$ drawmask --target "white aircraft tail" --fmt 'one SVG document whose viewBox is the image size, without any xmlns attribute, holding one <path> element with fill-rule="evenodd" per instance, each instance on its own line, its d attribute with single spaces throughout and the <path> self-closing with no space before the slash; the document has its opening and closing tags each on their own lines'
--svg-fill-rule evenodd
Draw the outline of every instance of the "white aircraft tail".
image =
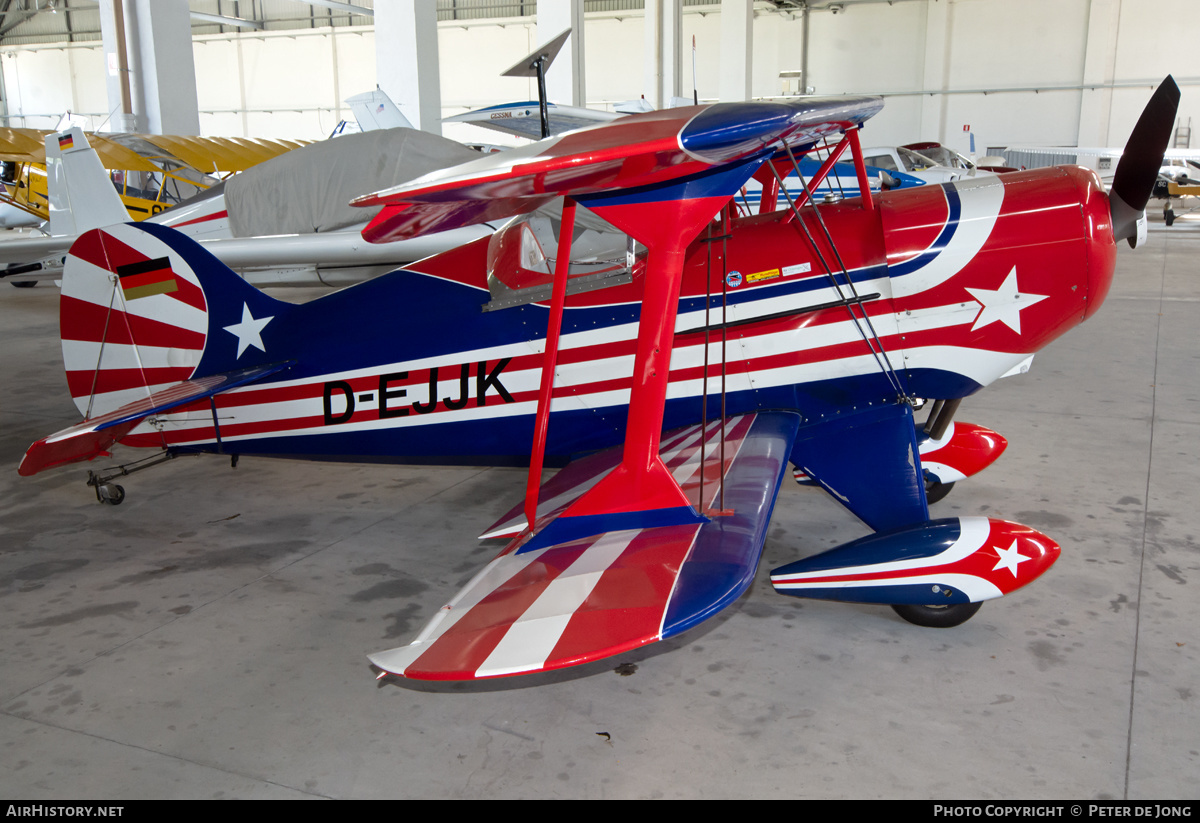
<svg viewBox="0 0 1200 823">
<path fill-rule="evenodd" d="M 62 132 L 48 134 L 45 139 L 45 147 L 51 235 L 75 236 L 95 228 L 126 222 L 130 219 L 126 208 L 82 130 L 76 126 Z"/>
<path fill-rule="evenodd" d="M 378 88 L 374 90 L 349 97 L 345 101 L 350 106 L 361 131 L 367 131 L 400 127 L 414 129 L 412 124 L 404 115 L 385 92 Z"/>
</svg>

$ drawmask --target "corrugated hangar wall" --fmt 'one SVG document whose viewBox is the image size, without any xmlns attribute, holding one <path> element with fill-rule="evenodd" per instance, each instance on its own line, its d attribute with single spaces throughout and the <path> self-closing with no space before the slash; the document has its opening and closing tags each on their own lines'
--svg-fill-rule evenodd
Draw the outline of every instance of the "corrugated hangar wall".
<svg viewBox="0 0 1200 823">
<path fill-rule="evenodd" d="M 890 4 L 848 0 L 837 14 L 825 7 L 809 14 L 807 79 L 780 77 L 803 66 L 803 16 L 758 5 L 753 28 L 753 94 L 759 98 L 794 93 L 803 85 L 819 94 L 882 93 L 888 96 L 885 111 L 870 124 L 865 140 L 872 145 L 938 139 L 962 150 L 968 148 L 967 126 L 976 136 L 977 150 L 1012 143 L 1109 145 L 1123 141 L 1154 83 L 1172 72 L 1183 87 L 1182 120 L 1200 113 L 1200 53 L 1180 46 L 1200 37 L 1200 23 L 1189 0 L 898 0 Z M 375 37 L 371 26 L 345 26 L 196 35 L 193 41 L 202 134 L 212 135 L 313 138 L 325 136 L 348 111 L 340 100 L 375 86 Z M 96 128 L 106 119 L 105 59 L 99 42 L 0 46 L 9 125 L 52 126 L 65 109 L 88 115 Z M 443 114 L 449 115 L 477 106 L 535 97 L 534 83 L 498 74 L 537 45 L 533 17 L 444 20 L 438 24 Z M 639 10 L 620 9 L 588 13 L 586 27 L 586 89 L 589 105 L 604 107 L 643 95 L 643 16 Z M 696 39 L 699 97 L 715 100 L 720 78 L 720 6 L 684 6 L 683 43 Z M 454 126 L 444 132 L 459 139 L 496 139 L 470 126 Z M 689 48 L 684 49 L 685 86 L 691 77 Z"/>
</svg>

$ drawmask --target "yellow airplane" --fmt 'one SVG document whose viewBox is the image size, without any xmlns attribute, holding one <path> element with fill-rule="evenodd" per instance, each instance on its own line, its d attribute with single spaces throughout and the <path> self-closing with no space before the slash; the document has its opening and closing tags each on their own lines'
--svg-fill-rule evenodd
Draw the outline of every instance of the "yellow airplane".
<svg viewBox="0 0 1200 823">
<path fill-rule="evenodd" d="M 180 200 L 179 185 L 189 194 L 207 187 L 218 180 L 306 144 L 311 141 L 280 140 L 93 133 L 87 138 L 120 189 L 121 198 L 133 220 L 141 220 L 163 211 Z M 0 128 L 0 181 L 3 185 L 0 201 L 0 227 L 33 226 L 49 218 L 45 161 L 44 138 L 51 131 L 22 128 Z M 142 172 L 155 184 L 149 191 L 130 186 L 131 173 Z M 173 192 L 168 181 L 175 181 Z"/>
</svg>

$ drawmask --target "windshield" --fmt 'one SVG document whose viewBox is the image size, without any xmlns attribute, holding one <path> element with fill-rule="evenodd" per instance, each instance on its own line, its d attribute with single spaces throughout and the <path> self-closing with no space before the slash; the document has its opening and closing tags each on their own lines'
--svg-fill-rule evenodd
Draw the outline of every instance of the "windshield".
<svg viewBox="0 0 1200 823">
<path fill-rule="evenodd" d="M 557 261 L 562 220 L 561 201 L 531 213 L 515 218 L 494 234 L 489 242 L 487 258 L 488 284 L 493 299 L 487 308 L 492 309 L 544 300 L 550 295 Z M 578 206 L 571 244 L 567 294 L 628 282 L 645 258 L 646 249 L 582 206 Z"/>
<path fill-rule="evenodd" d="M 899 146 L 898 152 L 905 165 L 905 171 L 910 172 L 924 170 L 933 166 L 940 165 L 935 160 L 920 153 Z"/>
<path fill-rule="evenodd" d="M 908 170 L 920 170 L 934 165 L 952 168 L 972 169 L 973 165 L 969 160 L 956 152 L 939 144 L 926 144 L 919 147 L 919 152 L 901 146 L 899 150 L 906 163 L 913 163 L 917 166 Z"/>
</svg>

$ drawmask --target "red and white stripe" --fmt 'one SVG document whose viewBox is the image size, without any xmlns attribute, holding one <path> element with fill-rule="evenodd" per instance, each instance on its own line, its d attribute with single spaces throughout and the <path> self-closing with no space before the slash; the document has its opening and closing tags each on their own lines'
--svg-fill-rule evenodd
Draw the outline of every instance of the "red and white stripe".
<svg viewBox="0 0 1200 823">
<path fill-rule="evenodd" d="M 1041 533 L 1020 524 L 983 517 L 959 517 L 960 535 L 953 545 L 936 555 L 806 572 L 772 574 L 772 584 L 780 592 L 799 595 L 806 590 L 850 589 L 926 585 L 936 592 L 941 585 L 961 590 L 972 603 L 997 598 L 1031 582 L 1058 559 L 1060 547 Z"/>
<path fill-rule="evenodd" d="M 697 524 L 613 531 L 519 554 L 528 534 L 515 540 L 456 595 L 409 645 L 369 656 L 373 663 L 384 671 L 424 679 L 465 679 L 503 676 L 573 665 L 625 651 L 660 639 L 675 581 L 701 527 Z M 661 456 L 689 496 L 698 493 L 700 481 L 700 426 L 694 426 L 666 435 Z M 570 466 L 559 474 L 568 476 L 567 488 L 543 497 L 540 510 L 560 511 L 607 471 L 602 461 L 573 472 Z M 705 502 L 712 503 L 720 483 L 719 425 L 710 428 L 704 459 Z M 748 415 L 727 420 L 725 472 L 734 462 L 755 417 Z M 619 459 L 619 449 L 614 449 L 611 463 Z"/>
<path fill-rule="evenodd" d="M 60 307 L 60 324 L 65 368 L 72 397 L 84 417 L 101 415 L 189 378 L 200 361 L 207 334 L 207 304 L 198 278 L 181 258 L 166 245 L 155 241 L 154 257 L 168 257 L 179 288 L 175 291 L 126 301 L 116 273 L 119 266 L 150 260 L 152 256 L 136 249 L 147 249 L 149 237 L 143 232 L 129 226 L 119 225 L 85 234 L 71 248 L 71 262 L 64 274 Z"/>
</svg>

